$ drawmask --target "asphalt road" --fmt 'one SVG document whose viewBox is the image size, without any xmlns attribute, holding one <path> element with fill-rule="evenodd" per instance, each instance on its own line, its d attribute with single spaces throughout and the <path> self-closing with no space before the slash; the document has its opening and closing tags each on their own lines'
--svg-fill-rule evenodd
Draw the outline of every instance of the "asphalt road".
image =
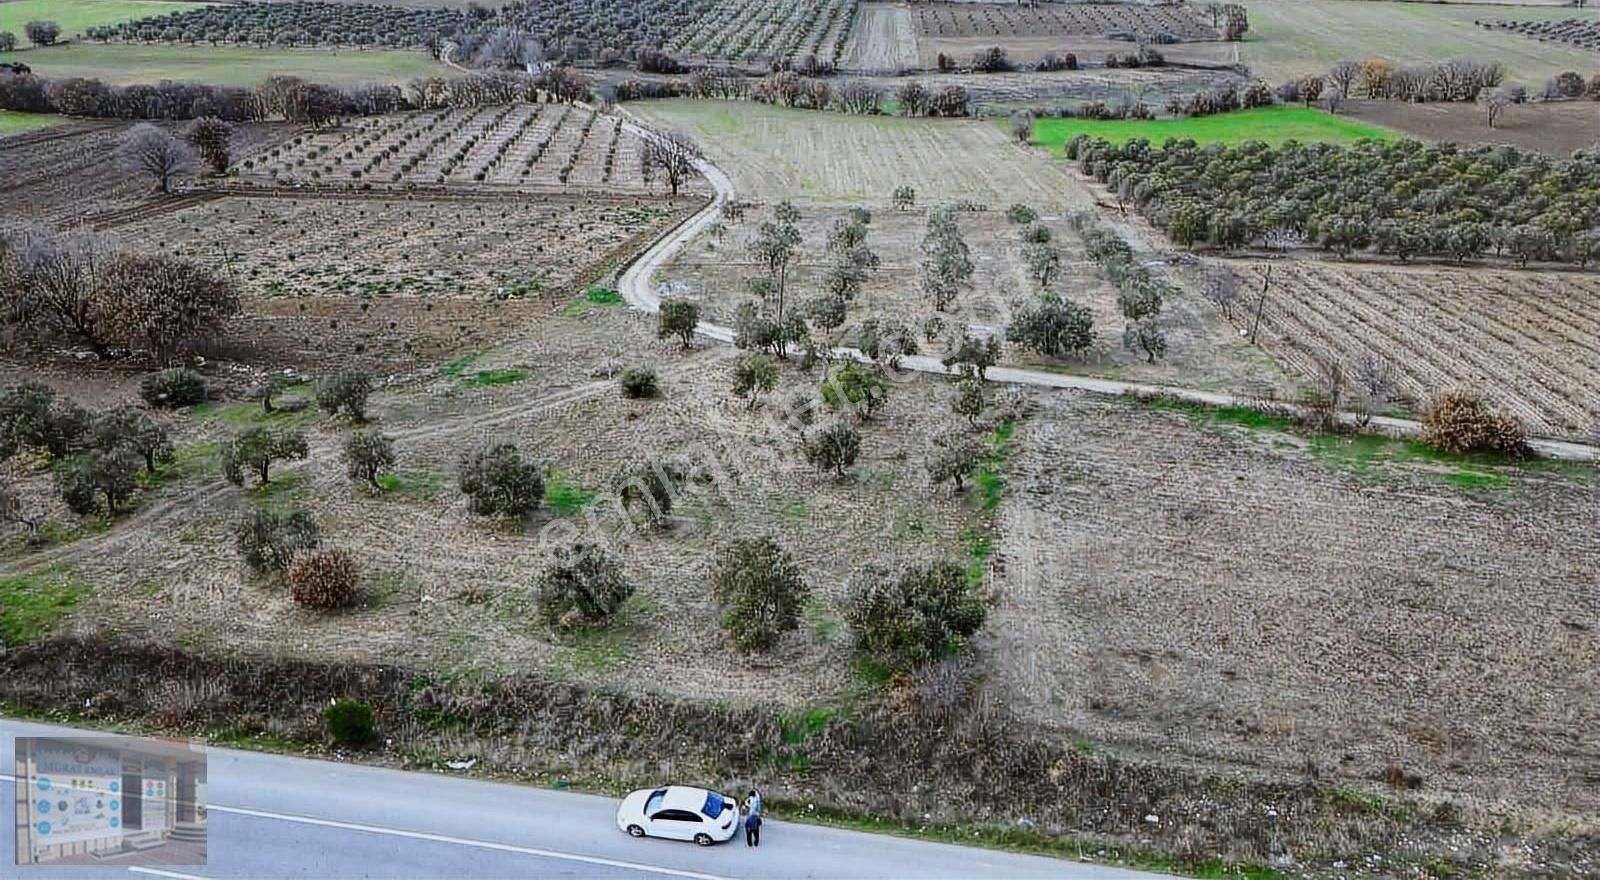
<svg viewBox="0 0 1600 880">
<path fill-rule="evenodd" d="M 1065 880 L 1134 880 L 1155 876 L 1088 864 L 775 821 L 765 824 L 760 848 L 748 849 L 740 841 L 704 849 L 689 843 L 629 838 L 615 827 L 616 799 L 453 777 L 224 749 L 207 750 L 208 863 L 201 866 L 15 866 L 15 838 L 8 820 L 0 830 L 0 876 L 17 880 L 154 876 L 184 878 L 445 878 L 955 878 L 1061 878 Z M 0 816 L 14 816 L 14 736 L 79 732 L 0 718 Z"/>
</svg>

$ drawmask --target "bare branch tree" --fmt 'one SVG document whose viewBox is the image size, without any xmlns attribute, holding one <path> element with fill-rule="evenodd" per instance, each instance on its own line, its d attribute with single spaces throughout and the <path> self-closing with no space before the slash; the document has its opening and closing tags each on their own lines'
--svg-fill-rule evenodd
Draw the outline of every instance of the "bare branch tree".
<svg viewBox="0 0 1600 880">
<path fill-rule="evenodd" d="M 1361 414 L 1361 424 L 1364 428 L 1387 407 L 1395 388 L 1396 380 L 1393 361 L 1387 357 L 1378 356 L 1369 352 L 1363 354 L 1351 365 L 1350 375 L 1353 382 L 1363 395 L 1363 410 Z"/>
<path fill-rule="evenodd" d="M 652 134 L 644 139 L 640 154 L 641 172 L 647 182 L 651 180 L 657 170 L 662 172 L 673 196 L 677 195 L 681 187 L 694 173 L 695 163 L 702 155 L 700 148 L 688 135 L 680 132 L 669 132 L 662 134 Z"/>
<path fill-rule="evenodd" d="M 132 169 L 149 174 L 158 181 L 162 193 L 170 193 L 172 177 L 191 172 L 194 165 L 194 152 L 189 146 L 169 132 L 147 122 L 133 127 L 124 137 L 119 152 Z"/>
</svg>

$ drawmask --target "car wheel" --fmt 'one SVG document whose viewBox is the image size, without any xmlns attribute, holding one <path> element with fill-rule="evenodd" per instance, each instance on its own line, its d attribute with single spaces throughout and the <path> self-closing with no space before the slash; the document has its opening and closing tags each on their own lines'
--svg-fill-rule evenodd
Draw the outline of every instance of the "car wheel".
<svg viewBox="0 0 1600 880">
<path fill-rule="evenodd" d="M 714 841 L 708 834 L 700 833 L 694 836 L 694 842 L 702 847 L 711 846 Z"/>
<path fill-rule="evenodd" d="M 626 830 L 629 835 L 636 838 L 642 838 L 645 834 L 644 829 L 637 825 L 629 825 Z"/>
</svg>

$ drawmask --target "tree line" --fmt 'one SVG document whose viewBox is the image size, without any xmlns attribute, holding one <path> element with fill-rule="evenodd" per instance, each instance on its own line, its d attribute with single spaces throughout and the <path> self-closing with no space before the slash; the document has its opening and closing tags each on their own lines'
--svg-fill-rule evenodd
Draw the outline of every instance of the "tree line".
<svg viewBox="0 0 1600 880">
<path fill-rule="evenodd" d="M 1119 145 L 1080 136 L 1067 143 L 1066 155 L 1113 193 L 1120 204 L 1131 204 L 1179 245 L 1234 249 L 1252 245 L 1280 248 L 1309 245 L 1343 256 L 1368 249 L 1403 259 L 1427 255 L 1463 261 L 1488 253 L 1528 261 L 1561 260 L 1583 265 L 1600 257 L 1600 150 L 1582 150 L 1563 160 L 1506 147 L 1364 141 L 1348 146 L 1289 142 L 1274 148 L 1258 142 L 1229 146 L 1170 140 L 1158 147 L 1141 138 Z"/>
<path fill-rule="evenodd" d="M 312 82 L 293 76 L 270 76 L 253 88 L 202 85 L 168 81 L 157 84 L 113 85 L 91 78 L 50 78 L 0 70 L 0 110 L 115 119 L 188 120 L 209 117 L 234 123 L 279 118 L 299 124 L 322 125 L 344 117 L 380 114 L 406 110 L 477 106 L 548 98 L 565 102 L 590 98 L 589 81 L 567 68 L 552 68 L 535 74 L 505 71 L 482 72 L 463 76 L 418 78 L 404 86 L 381 84 L 345 87 Z"/>
</svg>

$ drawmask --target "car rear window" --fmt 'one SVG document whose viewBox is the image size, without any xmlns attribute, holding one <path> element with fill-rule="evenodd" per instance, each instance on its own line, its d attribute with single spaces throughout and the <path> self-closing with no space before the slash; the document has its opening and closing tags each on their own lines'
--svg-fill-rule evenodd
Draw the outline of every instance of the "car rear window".
<svg viewBox="0 0 1600 880">
<path fill-rule="evenodd" d="M 727 807 L 726 801 L 720 794 L 713 792 L 708 792 L 703 809 L 704 814 L 711 817 L 718 817 Z"/>
</svg>

